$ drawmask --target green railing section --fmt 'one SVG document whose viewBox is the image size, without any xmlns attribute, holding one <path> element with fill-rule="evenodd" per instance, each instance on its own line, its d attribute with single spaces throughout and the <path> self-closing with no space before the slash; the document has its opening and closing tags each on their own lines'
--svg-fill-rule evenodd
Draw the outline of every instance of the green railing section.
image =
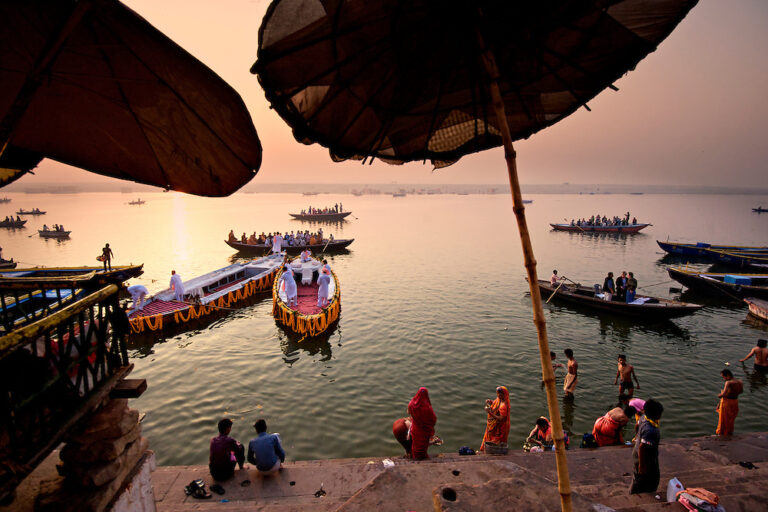
<svg viewBox="0 0 768 512">
<path fill-rule="evenodd" d="M 10 495 L 21 480 L 60 443 L 82 418 L 89 415 L 130 370 L 126 344 L 126 337 L 130 328 L 127 317 L 118 302 L 119 285 L 111 284 L 94 289 L 87 284 L 95 281 L 71 279 L 23 280 L 0 280 L 0 316 L 4 327 L 13 326 L 0 339 L 0 500 Z M 19 305 L 19 298 L 28 297 L 45 290 L 51 304 L 39 301 L 34 307 L 28 305 L 24 314 L 9 310 Z M 14 319 L 12 324 L 5 321 L 10 318 Z"/>
</svg>

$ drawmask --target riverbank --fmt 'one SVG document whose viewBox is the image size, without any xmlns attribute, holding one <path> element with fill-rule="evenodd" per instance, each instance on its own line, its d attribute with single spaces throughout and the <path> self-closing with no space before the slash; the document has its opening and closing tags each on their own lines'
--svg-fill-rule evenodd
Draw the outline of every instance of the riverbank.
<svg viewBox="0 0 768 512">
<path fill-rule="evenodd" d="M 152 476 L 157 512 L 225 510 L 233 512 L 258 510 L 274 512 L 301 511 L 407 511 L 559 510 L 554 452 L 530 454 L 517 450 L 505 456 L 463 456 L 446 454 L 420 462 L 392 457 L 393 467 L 385 468 L 382 457 L 288 462 L 277 476 L 262 479 L 253 469 L 238 470 L 231 480 L 223 484 L 225 495 L 215 495 L 209 500 L 199 500 L 186 496 L 182 488 L 192 480 L 200 478 L 211 484 L 210 476 L 206 466 L 159 466 Z M 573 449 L 567 452 L 575 510 L 626 511 L 684 510 L 680 504 L 664 504 L 667 481 L 676 475 L 686 487 L 703 487 L 717 494 L 728 512 L 752 511 L 764 508 L 768 495 L 768 433 L 749 433 L 726 439 L 711 437 L 663 439 L 660 448 L 661 481 L 658 492 L 660 501 L 653 494 L 629 496 L 632 467 L 631 449 L 623 446 L 594 449 Z"/>
</svg>

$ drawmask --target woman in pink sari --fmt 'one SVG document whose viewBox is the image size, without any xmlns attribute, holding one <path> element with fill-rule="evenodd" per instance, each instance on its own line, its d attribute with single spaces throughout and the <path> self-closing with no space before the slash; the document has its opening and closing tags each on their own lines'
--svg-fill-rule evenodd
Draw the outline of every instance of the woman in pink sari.
<svg viewBox="0 0 768 512">
<path fill-rule="evenodd" d="M 429 458 L 427 451 L 431 440 L 435 433 L 436 416 L 432 408 L 427 389 L 422 386 L 408 404 L 408 412 L 412 419 L 410 428 L 411 452 L 413 459 L 425 459 Z"/>
<path fill-rule="evenodd" d="M 506 387 L 500 386 L 496 388 L 497 398 L 493 401 L 487 398 L 485 409 L 487 413 L 487 425 L 482 444 L 479 451 L 485 451 L 485 442 L 490 442 L 496 444 L 502 444 L 507 443 L 508 436 L 510 428 L 510 410 L 509 393 Z"/>
</svg>

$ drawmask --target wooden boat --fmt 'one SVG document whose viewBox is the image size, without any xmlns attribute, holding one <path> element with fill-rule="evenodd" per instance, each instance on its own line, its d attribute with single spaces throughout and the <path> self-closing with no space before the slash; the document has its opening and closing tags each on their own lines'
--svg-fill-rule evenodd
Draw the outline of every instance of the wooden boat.
<svg viewBox="0 0 768 512">
<path fill-rule="evenodd" d="M 200 323 L 217 318 L 227 313 L 233 308 L 242 307 L 250 304 L 260 297 L 271 292 L 274 280 L 284 260 L 283 255 L 273 255 L 254 260 L 236 263 L 194 278 L 184 282 L 184 302 L 174 301 L 175 293 L 169 288 L 152 296 L 141 310 L 129 312 L 129 317 L 132 334 L 147 334 L 173 328 L 176 332 L 190 328 L 199 327 Z"/>
<path fill-rule="evenodd" d="M 636 296 L 635 301 L 628 303 L 615 299 L 610 301 L 604 300 L 604 295 L 592 288 L 570 284 L 564 284 L 557 291 L 551 299 L 556 301 L 571 303 L 620 315 L 648 319 L 666 319 L 690 314 L 701 309 L 702 305 L 681 302 L 660 298 L 640 295 Z M 543 298 L 548 299 L 558 286 L 551 286 L 549 281 L 539 280 L 539 286 Z"/>
<path fill-rule="evenodd" d="M 24 226 L 27 221 L 28 220 L 12 220 L 8 221 L 2 220 L 4 221 L 0 221 L 0 227 L 7 228 L 20 228 Z"/>
<path fill-rule="evenodd" d="M 406 193 L 404 192 L 394 192 L 396 193 L 392 193 L 392 197 L 405 197 L 406 195 Z"/>
<path fill-rule="evenodd" d="M 752 208 L 752 210 L 753 212 L 762 213 L 768 212 L 768 208 L 765 208 L 760 207 L 756 208 Z"/>
<path fill-rule="evenodd" d="M 0 258 L 0 269 L 12 269 L 16 268 L 18 262 L 14 262 L 13 259 L 8 260 Z"/>
<path fill-rule="evenodd" d="M 533 203 L 533 200 L 523 200 L 523 204 L 529 204 Z"/>
<path fill-rule="evenodd" d="M 322 334 L 334 326 L 340 317 L 340 290 L 337 276 L 331 271 L 331 280 L 329 286 L 329 304 L 323 308 L 317 307 L 317 279 L 322 267 L 322 263 L 312 258 L 307 262 L 301 262 L 298 258 L 290 263 L 294 271 L 298 295 L 298 303 L 296 307 L 289 307 L 286 302 L 286 296 L 283 284 L 281 279 L 283 270 L 281 269 L 273 286 L 273 315 L 277 323 L 290 331 L 306 337 L 314 337 Z"/>
<path fill-rule="evenodd" d="M 764 252 L 768 251 L 768 246 L 737 246 L 717 245 L 701 242 L 693 243 L 671 242 L 668 241 L 664 242 L 656 240 L 661 249 L 670 254 L 693 257 L 708 258 L 709 256 L 708 250 L 746 252 Z"/>
<path fill-rule="evenodd" d="M 612 226 L 614 225 L 571 225 L 570 223 L 554 224 L 550 223 L 550 225 L 554 230 L 585 233 L 613 233 L 632 234 L 636 233 L 650 225 L 649 223 L 643 223 Z"/>
<path fill-rule="evenodd" d="M 59 238 L 57 239 L 69 238 L 71 231 L 67 231 L 45 230 L 38 230 L 39 236 L 45 238 Z"/>
<path fill-rule="evenodd" d="M 0 204 L 4 204 L 8 203 L 12 201 L 12 199 L 7 197 L 2 197 L 4 198 L 0 198 Z"/>
<path fill-rule="evenodd" d="M 0 278 L 38 278 L 42 279 L 53 278 L 73 278 L 94 273 L 96 276 L 110 280 L 124 281 L 131 278 L 140 276 L 143 272 L 143 264 L 131 265 L 113 266 L 111 270 L 104 271 L 102 266 L 62 267 L 57 267 L 25 268 L 10 270 L 4 270 L 0 271 Z"/>
<path fill-rule="evenodd" d="M 756 318 L 765 322 L 768 322 L 768 301 L 750 297 L 743 300 L 749 305 L 749 313 Z"/>
<path fill-rule="evenodd" d="M 43 215 L 47 213 L 46 211 L 35 210 L 35 209 L 27 211 L 21 209 L 15 213 L 17 213 L 17 215 Z"/>
<path fill-rule="evenodd" d="M 331 242 L 325 241 L 324 243 L 300 246 L 283 246 L 282 249 L 289 255 L 297 255 L 306 249 L 310 250 L 312 253 L 329 252 L 337 251 L 345 248 L 352 243 L 355 239 L 337 239 Z M 229 246 L 244 254 L 255 255 L 268 255 L 271 251 L 271 247 L 264 244 L 250 244 L 225 240 Z"/>
<path fill-rule="evenodd" d="M 768 274 L 745 274 L 701 272 L 686 269 L 679 267 L 670 267 L 667 272 L 671 278 L 693 290 L 707 293 L 715 290 L 731 297 L 743 298 L 752 297 L 768 299 Z"/>
<path fill-rule="evenodd" d="M 142 205 L 146 203 L 146 201 L 140 199 L 136 199 L 138 200 L 131 201 L 127 204 L 132 205 Z"/>
<path fill-rule="evenodd" d="M 348 210 L 347 212 L 329 213 L 310 214 L 302 213 L 289 213 L 289 215 L 296 219 L 300 220 L 315 221 L 338 221 L 343 219 L 352 213 Z"/>
<path fill-rule="evenodd" d="M 735 252 L 727 251 L 721 251 L 709 249 L 705 249 L 706 256 L 704 257 L 709 261 L 739 267 L 768 267 L 768 252 L 750 251 Z"/>
<path fill-rule="evenodd" d="M 319 194 L 319 192 L 304 192 L 303 195 L 306 196 L 314 196 Z"/>
</svg>

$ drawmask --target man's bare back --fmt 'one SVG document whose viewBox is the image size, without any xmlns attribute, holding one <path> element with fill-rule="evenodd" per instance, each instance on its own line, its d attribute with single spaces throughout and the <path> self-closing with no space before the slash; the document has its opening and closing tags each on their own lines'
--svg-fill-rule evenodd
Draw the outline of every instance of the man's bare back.
<svg viewBox="0 0 768 512">
<path fill-rule="evenodd" d="M 739 361 L 743 362 L 754 356 L 755 358 L 754 366 L 765 368 L 763 369 L 768 369 L 768 349 L 766 346 L 766 340 L 762 339 L 757 341 L 757 346 L 752 348 L 749 354 L 744 358 Z"/>
</svg>

